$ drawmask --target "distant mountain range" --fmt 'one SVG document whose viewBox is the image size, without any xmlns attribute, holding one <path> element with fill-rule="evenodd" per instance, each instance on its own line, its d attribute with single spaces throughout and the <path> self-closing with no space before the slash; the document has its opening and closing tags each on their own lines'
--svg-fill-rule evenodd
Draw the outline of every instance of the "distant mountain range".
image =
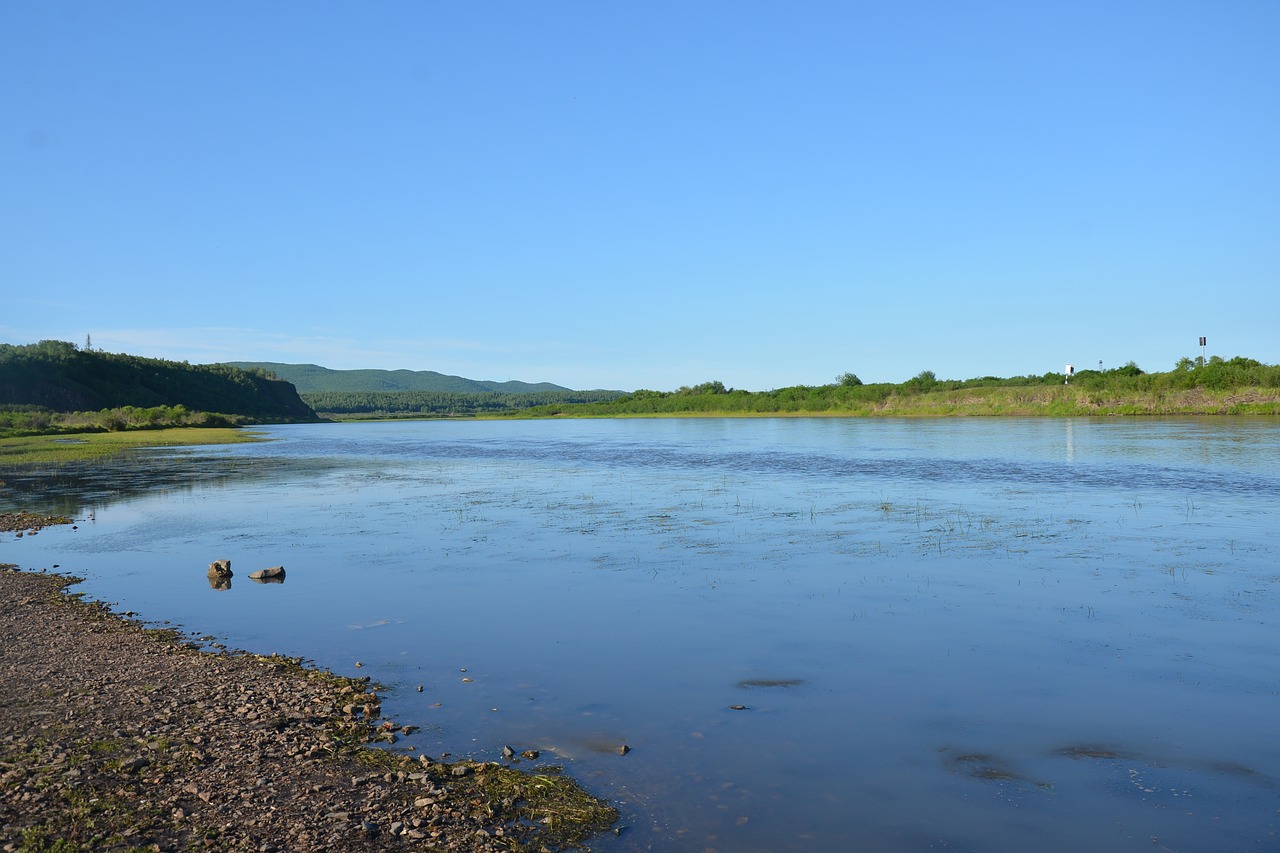
<svg viewBox="0 0 1280 853">
<path fill-rule="evenodd" d="M 550 383 L 502 382 L 475 380 L 428 371 L 364 369 L 336 370 L 312 364 L 293 364 L 269 362 L 225 362 L 226 365 L 246 370 L 255 368 L 267 371 L 294 385 L 299 393 L 339 392 L 379 392 L 414 391 L 469 393 L 492 392 L 516 394 L 574 390 Z"/>
</svg>

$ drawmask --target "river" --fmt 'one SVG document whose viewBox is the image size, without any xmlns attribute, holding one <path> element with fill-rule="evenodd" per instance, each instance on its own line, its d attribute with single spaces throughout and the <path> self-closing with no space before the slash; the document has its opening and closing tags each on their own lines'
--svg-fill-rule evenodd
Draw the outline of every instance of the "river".
<svg viewBox="0 0 1280 853">
<path fill-rule="evenodd" d="M 592 845 L 600 851 L 883 851 L 1276 850 L 1280 841 L 1280 419 L 791 419 L 355 422 L 268 427 L 269 443 L 148 451 L 117 464 L 1 475 L 0 501 L 32 511 L 70 511 L 78 524 L 2 542 L 0 561 L 79 574 L 88 596 L 229 647 L 290 654 L 389 686 L 383 713 L 423 729 L 395 747 L 499 761 L 504 746 L 542 753 L 525 768 L 554 763 L 623 810 L 625 830 Z M 215 558 L 232 559 L 232 586 L 213 590 L 204 574 Z M 254 584 L 249 571 L 284 564 L 284 584 Z"/>
</svg>

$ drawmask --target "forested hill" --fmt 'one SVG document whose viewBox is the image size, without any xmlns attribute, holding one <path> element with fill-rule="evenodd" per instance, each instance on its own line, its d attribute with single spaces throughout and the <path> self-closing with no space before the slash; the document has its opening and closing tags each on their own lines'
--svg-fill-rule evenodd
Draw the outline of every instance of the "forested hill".
<svg viewBox="0 0 1280 853">
<path fill-rule="evenodd" d="M 258 369 L 266 371 L 294 385 L 300 393 L 337 392 L 385 392 L 408 391 L 463 393 L 495 392 L 506 394 L 520 394 L 556 391 L 563 392 L 571 389 L 550 383 L 502 382 L 475 380 L 429 371 L 363 369 L 349 370 L 335 370 L 312 364 L 292 364 L 268 362 L 227 362 L 229 366 L 245 369 Z"/>
<path fill-rule="evenodd" d="M 316 421 L 317 417 L 288 382 L 270 378 L 265 372 L 243 370 L 222 365 L 196 365 L 78 348 L 75 344 L 59 341 L 43 341 L 37 344 L 18 346 L 0 343 L 0 406 L 38 407 L 55 412 L 91 411 L 127 407 L 145 408 L 182 406 L 190 410 L 236 416 L 259 422 Z"/>
</svg>

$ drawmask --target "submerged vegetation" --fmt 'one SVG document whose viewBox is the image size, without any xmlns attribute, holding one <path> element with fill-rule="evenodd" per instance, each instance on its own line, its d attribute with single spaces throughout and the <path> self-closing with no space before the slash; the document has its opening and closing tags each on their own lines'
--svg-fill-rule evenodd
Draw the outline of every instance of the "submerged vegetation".
<svg viewBox="0 0 1280 853">
<path fill-rule="evenodd" d="M 1134 362 L 1109 370 L 1083 370 L 1069 377 L 1061 372 L 1005 378 L 990 376 L 964 380 L 943 380 L 927 369 L 903 383 L 864 383 L 853 373 L 844 373 L 830 385 L 789 387 L 762 392 L 728 389 L 720 382 L 708 382 L 670 392 L 639 390 L 608 402 L 534 407 L 521 414 L 532 417 L 569 416 L 716 415 L 980 416 L 989 415 L 1046 416 L 1216 414 L 1280 414 L 1280 367 L 1241 357 L 1226 360 L 1214 356 L 1204 363 L 1184 357 L 1167 373 L 1145 373 Z"/>
</svg>

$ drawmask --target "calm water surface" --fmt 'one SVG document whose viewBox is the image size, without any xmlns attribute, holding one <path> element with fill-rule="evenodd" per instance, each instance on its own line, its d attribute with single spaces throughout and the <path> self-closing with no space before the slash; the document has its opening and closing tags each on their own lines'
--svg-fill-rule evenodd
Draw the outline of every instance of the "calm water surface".
<svg viewBox="0 0 1280 853">
<path fill-rule="evenodd" d="M 105 470 L 62 470 L 53 478 L 5 474 L 0 502 L 75 513 L 80 526 L 2 543 L 0 560 L 82 574 L 87 594 L 240 648 L 300 655 L 341 672 L 367 674 L 391 688 L 383 711 L 424 729 L 397 746 L 497 761 L 503 746 L 535 750 L 622 808 L 627 831 L 594 844 L 601 851 L 1278 850 L 1280 835 L 1280 420 L 748 420 L 686 419 L 546 422 L 440 422 L 270 427 L 271 443 L 152 453 Z M 226 556 L 237 572 L 230 590 L 209 589 L 206 564 Z M 254 585 L 248 571 L 283 563 L 285 584 Z"/>
</svg>

